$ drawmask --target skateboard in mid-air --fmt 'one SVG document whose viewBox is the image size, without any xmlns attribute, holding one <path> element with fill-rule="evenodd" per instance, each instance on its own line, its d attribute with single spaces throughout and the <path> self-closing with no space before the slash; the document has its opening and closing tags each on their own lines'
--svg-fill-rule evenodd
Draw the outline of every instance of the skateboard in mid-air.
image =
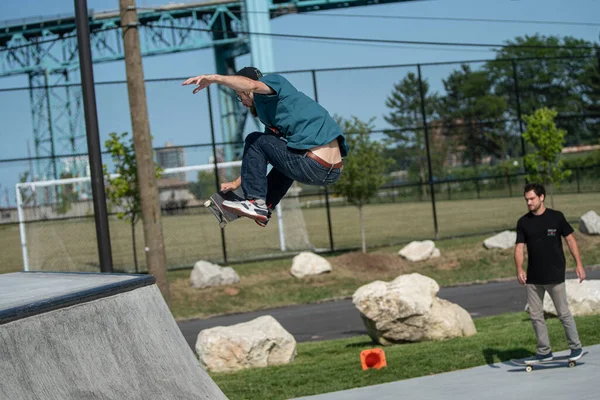
<svg viewBox="0 0 600 400">
<path fill-rule="evenodd" d="M 241 187 L 233 191 L 225 192 L 220 191 L 212 195 L 211 195 L 209 199 L 205 201 L 204 206 L 210 210 L 216 218 L 221 228 L 224 228 L 229 223 L 237 220 L 240 216 L 227 210 L 223 206 L 223 201 L 227 200 L 232 201 L 243 201 L 244 199 Z"/>
<path fill-rule="evenodd" d="M 522 359 L 512 359 L 509 361 L 515 365 L 521 366 L 525 366 L 525 370 L 528 372 L 532 371 L 534 366 L 548 364 L 554 364 L 567 363 L 569 368 L 575 367 L 578 360 L 571 360 L 569 356 L 559 356 L 552 359 L 553 360 L 543 361 L 538 361 L 531 363 L 527 363 Z M 585 351 L 582 355 L 582 357 L 589 353 Z"/>
</svg>

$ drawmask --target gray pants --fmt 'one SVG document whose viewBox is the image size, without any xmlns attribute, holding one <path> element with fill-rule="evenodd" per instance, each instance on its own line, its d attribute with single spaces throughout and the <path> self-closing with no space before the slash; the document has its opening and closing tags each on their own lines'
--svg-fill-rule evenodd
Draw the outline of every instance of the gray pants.
<svg viewBox="0 0 600 400">
<path fill-rule="evenodd" d="M 558 317 L 564 328 L 569 347 L 574 350 L 582 348 L 579 338 L 575 322 L 569 309 L 566 295 L 565 282 L 560 284 L 542 285 L 526 284 L 528 302 L 530 311 L 530 316 L 534 331 L 536 335 L 538 343 L 537 348 L 537 353 L 544 355 L 551 352 L 550 342 L 547 329 L 544 318 L 543 305 L 544 295 L 547 290 L 555 306 Z"/>
</svg>

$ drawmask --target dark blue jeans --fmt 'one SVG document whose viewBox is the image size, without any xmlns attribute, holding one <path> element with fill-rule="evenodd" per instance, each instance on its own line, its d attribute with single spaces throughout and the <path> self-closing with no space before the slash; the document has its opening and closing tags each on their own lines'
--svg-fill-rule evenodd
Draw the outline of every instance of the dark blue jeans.
<svg viewBox="0 0 600 400">
<path fill-rule="evenodd" d="M 260 132 L 253 132 L 247 136 L 242 161 L 241 176 L 242 186 L 246 199 L 263 199 L 273 208 L 279 203 L 294 181 L 309 185 L 326 186 L 333 184 L 340 178 L 341 168 L 331 169 L 306 156 L 306 151 L 287 148 L 287 142 L 274 135 Z M 267 164 L 273 165 L 271 170 L 267 176 Z"/>
</svg>

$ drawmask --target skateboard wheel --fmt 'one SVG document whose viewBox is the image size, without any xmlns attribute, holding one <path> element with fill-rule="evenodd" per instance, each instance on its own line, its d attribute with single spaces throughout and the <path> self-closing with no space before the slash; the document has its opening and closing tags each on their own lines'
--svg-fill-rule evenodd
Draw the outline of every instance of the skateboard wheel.
<svg viewBox="0 0 600 400">
<path fill-rule="evenodd" d="M 208 208 L 208 206 L 209 208 L 212 202 L 211 200 L 208 200 L 204 202 L 204 207 Z"/>
<path fill-rule="evenodd" d="M 570 361 L 569 364 L 568 364 L 570 368 L 575 367 L 576 363 L 575 361 Z"/>
<path fill-rule="evenodd" d="M 531 366 L 527 366 L 526 369 L 527 372 L 532 372 L 532 368 L 533 369 Z"/>
</svg>

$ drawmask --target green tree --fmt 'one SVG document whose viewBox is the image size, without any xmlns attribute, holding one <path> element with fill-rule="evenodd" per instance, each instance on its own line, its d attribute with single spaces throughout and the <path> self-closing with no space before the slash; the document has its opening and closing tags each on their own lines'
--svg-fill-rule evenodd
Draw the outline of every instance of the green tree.
<svg viewBox="0 0 600 400">
<path fill-rule="evenodd" d="M 340 179 L 333 186 L 333 192 L 346 198 L 348 202 L 358 207 L 362 247 L 362 252 L 366 254 L 366 241 L 364 229 L 363 208 L 388 179 L 384 174 L 392 160 L 383 156 L 384 146 L 380 143 L 371 140 L 370 134 L 373 129 L 373 118 L 368 122 L 364 122 L 355 117 L 344 119 L 336 117 L 342 131 L 346 133 L 350 152 L 344 160 L 344 169 Z"/>
<path fill-rule="evenodd" d="M 57 203 L 55 209 L 58 214 L 63 215 L 67 213 L 71 208 L 73 203 L 77 201 L 79 197 L 75 189 L 75 185 L 71 184 L 67 184 L 58 187 L 56 191 L 57 195 Z M 68 179 L 74 177 L 73 173 L 69 172 L 62 172 L 60 175 L 60 179 Z"/>
<path fill-rule="evenodd" d="M 390 109 L 390 113 L 384 117 L 385 121 L 397 129 L 389 130 L 385 132 L 389 139 L 389 143 L 395 146 L 397 155 L 404 159 L 416 158 L 416 166 L 418 175 L 421 182 L 427 182 L 427 159 L 424 134 L 419 80 L 416 74 L 409 72 L 404 79 L 395 85 L 385 104 Z M 422 81 L 426 115 L 430 118 L 435 117 L 436 105 L 438 99 L 437 95 L 429 93 L 429 84 L 427 80 Z M 438 170 L 441 166 L 439 160 L 443 163 L 444 155 L 439 152 L 431 152 L 433 164 Z M 427 187 L 422 185 L 421 198 L 427 198 Z M 411 169 L 413 163 L 402 167 Z"/>
<path fill-rule="evenodd" d="M 581 81 L 584 88 L 583 91 L 586 101 L 585 112 L 591 116 L 588 120 L 589 130 L 595 134 L 594 137 L 588 142 L 595 144 L 600 144 L 600 137 L 597 132 L 600 131 L 600 47 L 597 50 L 597 58 L 595 62 L 589 64 L 584 74 L 581 75 Z"/>
<path fill-rule="evenodd" d="M 493 156 L 502 157 L 506 151 L 506 137 L 503 120 L 507 105 L 503 98 L 494 94 L 492 89 L 493 84 L 486 71 L 473 71 L 470 66 L 463 64 L 460 69 L 452 72 L 443 82 L 447 94 L 441 98 L 439 112 L 446 126 L 445 131 L 446 135 L 453 137 L 458 147 L 462 148 L 464 159 L 469 160 L 472 166 L 476 167 L 485 156 Z"/>
<path fill-rule="evenodd" d="M 131 227 L 132 243 L 134 263 L 136 274 L 138 271 L 138 263 L 137 256 L 135 226 L 141 216 L 141 202 L 137 174 L 137 165 L 134 148 L 133 139 L 126 140 L 128 133 L 118 134 L 114 132 L 110 134 L 110 139 L 105 141 L 105 145 L 115 166 L 114 173 L 119 175 L 112 179 L 106 165 L 103 165 L 104 174 L 107 182 L 106 189 L 107 195 L 112 204 L 118 207 L 117 217 L 129 223 Z M 157 179 L 161 176 L 161 170 L 157 165 L 156 172 Z"/>
<path fill-rule="evenodd" d="M 585 111 L 587 102 L 584 93 L 586 86 L 581 77 L 594 61 L 594 49 L 591 42 L 571 37 L 547 36 L 536 34 L 532 36 L 517 37 L 507 42 L 507 45 L 497 52 L 495 61 L 488 62 L 486 66 L 490 79 L 494 82 L 496 93 L 510 100 L 511 114 L 517 116 L 513 63 L 499 60 L 529 58 L 532 60 L 516 61 L 516 69 L 522 114 L 532 114 L 540 107 L 552 108 L 562 114 L 580 114 Z M 574 144 L 591 140 L 597 133 L 586 129 L 581 120 L 573 119 L 558 120 L 561 127 L 569 131 L 568 144 Z"/>
<path fill-rule="evenodd" d="M 215 175 L 214 171 L 199 171 L 197 175 L 197 181 L 190 184 L 189 189 L 192 194 L 198 199 L 206 199 L 215 192 L 216 188 Z"/>
<path fill-rule="evenodd" d="M 572 174 L 570 170 L 563 170 L 563 164 L 559 157 L 561 153 L 565 140 L 566 131 L 562 129 L 557 129 L 554 119 L 557 115 L 557 111 L 546 108 L 541 108 L 534 113 L 523 117 L 527 125 L 527 129 L 523 134 L 524 139 L 535 148 L 535 152 L 527 154 L 524 159 L 528 180 L 542 183 L 549 186 L 552 207 L 554 208 L 553 195 L 553 184 L 559 186 L 560 182 Z"/>
</svg>

